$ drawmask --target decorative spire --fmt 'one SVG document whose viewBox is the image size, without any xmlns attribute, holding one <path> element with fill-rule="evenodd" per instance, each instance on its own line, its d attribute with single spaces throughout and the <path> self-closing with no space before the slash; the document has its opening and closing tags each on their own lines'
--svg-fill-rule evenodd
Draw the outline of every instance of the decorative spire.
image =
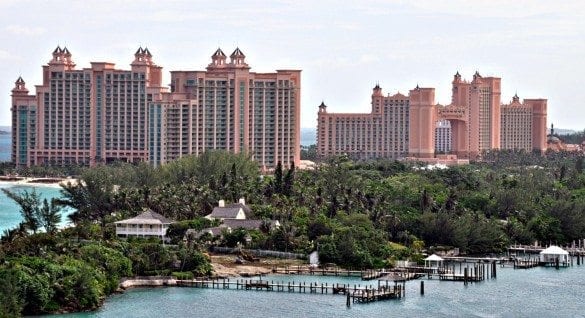
<svg viewBox="0 0 585 318">
<path fill-rule="evenodd" d="M 133 62 L 132 61 L 132 65 L 149 65 L 153 64 L 151 59 L 152 55 L 148 49 L 149 48 L 142 48 L 142 46 L 141 45 L 135 53 L 135 58 Z"/>
<path fill-rule="evenodd" d="M 322 103 L 318 106 L 320 114 L 321 113 L 325 113 L 327 112 L 326 110 L 327 106 L 323 103 L 325 102 L 323 100 Z"/>
<path fill-rule="evenodd" d="M 222 48 L 218 48 L 212 56 L 212 60 L 215 57 L 226 57 L 225 53 L 220 49 Z"/>
<path fill-rule="evenodd" d="M 245 58 L 245 56 L 241 50 L 240 50 L 238 46 L 230 56 L 232 58 Z"/>
<path fill-rule="evenodd" d="M 225 67 L 226 62 L 226 58 L 227 58 L 225 54 L 221 49 L 219 47 L 211 57 L 213 62 L 208 65 L 208 69 L 211 69 L 219 67 Z"/>
<path fill-rule="evenodd" d="M 24 94 L 28 94 L 29 91 L 28 90 L 26 87 L 25 82 L 21 76 L 19 76 L 17 80 L 15 82 L 15 86 L 12 91 L 13 94 L 19 94 L 17 93 Z"/>
<path fill-rule="evenodd" d="M 52 60 L 48 63 L 51 65 L 66 65 L 68 69 L 72 69 L 76 66 L 75 65 L 71 59 L 72 54 L 70 52 L 67 48 L 67 47 L 62 48 L 58 45 L 52 53 Z"/>
<path fill-rule="evenodd" d="M 241 67 L 246 67 L 247 65 L 245 62 L 245 56 L 242 51 L 238 48 L 236 48 L 232 54 L 230 56 L 230 63 L 232 66 Z"/>
</svg>

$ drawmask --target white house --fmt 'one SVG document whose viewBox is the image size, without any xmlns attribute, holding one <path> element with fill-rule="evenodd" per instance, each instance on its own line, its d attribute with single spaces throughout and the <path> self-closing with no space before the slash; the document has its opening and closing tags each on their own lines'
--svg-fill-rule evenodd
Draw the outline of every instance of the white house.
<svg viewBox="0 0 585 318">
<path fill-rule="evenodd" d="M 251 216 L 251 211 L 249 207 L 245 205 L 245 201 L 242 197 L 238 203 L 226 205 L 224 200 L 219 200 L 218 206 L 213 209 L 212 213 L 204 217 L 211 219 L 217 219 L 221 220 L 228 219 L 235 219 L 242 220 L 247 219 Z"/>
<path fill-rule="evenodd" d="M 133 218 L 115 222 L 117 236 L 122 237 L 128 237 L 132 236 L 141 237 L 157 237 L 166 241 L 166 233 L 170 224 L 175 222 L 149 209 L 144 211 L 144 212 Z"/>
<path fill-rule="evenodd" d="M 266 224 L 264 220 L 252 219 L 253 215 L 250 207 L 245 204 L 245 199 L 241 198 L 238 203 L 226 205 L 224 200 L 219 200 L 218 206 L 214 208 L 211 214 L 204 217 L 211 220 L 220 220 L 221 224 L 217 227 L 207 228 L 200 231 L 190 230 L 187 231 L 185 237 L 192 236 L 190 237 L 198 238 L 207 233 L 211 234 L 213 236 L 219 236 L 225 231 L 230 232 L 235 229 L 256 230 L 261 230 L 264 226 L 268 230 L 272 230 L 281 226 L 278 220 L 270 220 Z"/>
</svg>

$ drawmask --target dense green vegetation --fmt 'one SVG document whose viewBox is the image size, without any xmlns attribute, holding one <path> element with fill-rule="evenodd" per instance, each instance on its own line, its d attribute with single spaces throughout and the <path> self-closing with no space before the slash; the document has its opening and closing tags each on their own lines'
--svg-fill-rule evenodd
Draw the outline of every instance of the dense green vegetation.
<svg viewBox="0 0 585 318">
<path fill-rule="evenodd" d="M 103 166 L 83 171 L 81 184 L 64 186 L 62 200 L 50 203 L 36 202 L 30 193 L 19 196 L 24 220 L 21 226 L 4 234 L 0 251 L 0 316 L 12 313 L 42 313 L 62 309 L 77 310 L 95 307 L 103 297 L 113 291 L 120 276 L 176 273 L 184 277 L 209 274 L 209 262 L 202 253 L 208 245 L 239 246 L 305 253 L 318 249 L 322 261 L 355 268 L 389 266 L 397 259 L 420 260 L 422 250 L 458 248 L 462 253 L 495 253 L 503 251 L 508 244 L 541 242 L 563 244 L 582 238 L 585 231 L 585 179 L 582 156 L 565 153 L 536 154 L 506 151 L 484 153 L 485 162 L 444 169 L 424 170 L 420 164 L 389 161 L 354 162 L 344 157 L 333 158 L 321 164 L 314 170 L 301 171 L 279 165 L 272 175 L 262 176 L 256 164 L 246 156 L 211 151 L 197 158 L 187 157 L 156 169 L 145 164 Z M 266 225 L 255 231 L 235 230 L 220 238 L 185 236 L 186 230 L 218 225 L 201 218 L 210 213 L 220 199 L 235 203 L 241 196 L 250 204 L 255 218 L 264 220 Z M 178 222 L 168 231 L 173 244 L 164 246 L 154 241 L 135 240 L 121 241 L 114 237 L 112 222 L 138 214 L 145 206 Z M 67 206 L 76 210 L 70 217 L 75 226 L 61 231 L 52 231 L 50 212 L 55 206 Z M 271 230 L 269 220 L 279 220 L 282 226 Z M 76 290 L 82 281 L 83 290 Z"/>
</svg>

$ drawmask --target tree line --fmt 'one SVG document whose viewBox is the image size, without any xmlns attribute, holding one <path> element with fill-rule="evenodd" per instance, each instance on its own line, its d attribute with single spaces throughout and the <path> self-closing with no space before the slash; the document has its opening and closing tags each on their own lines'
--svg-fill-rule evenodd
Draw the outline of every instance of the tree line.
<svg viewBox="0 0 585 318">
<path fill-rule="evenodd" d="M 327 159 L 312 170 L 297 170 L 293 164 L 279 164 L 270 175 L 262 174 L 257 164 L 247 155 L 215 151 L 196 157 L 186 157 L 157 168 L 145 164 L 101 166 L 85 170 L 80 177 L 81 183 L 63 185 L 62 197 L 54 202 L 37 202 L 36 207 L 22 211 L 38 218 L 37 226 L 28 225 L 26 216 L 22 226 L 4 233 L 0 257 L 15 265 L 21 257 L 42 257 L 43 253 L 54 253 L 55 266 L 66 266 L 66 256 L 75 255 L 74 260 L 83 261 L 82 244 L 75 244 L 64 252 L 52 246 L 79 241 L 100 245 L 103 253 L 114 256 L 116 250 L 129 261 L 128 270 L 119 275 L 155 273 L 160 270 L 190 272 L 198 274 L 209 272 L 209 265 L 202 253 L 210 245 L 242 246 L 305 253 L 318 250 L 322 261 L 353 268 L 389 267 L 398 259 L 421 260 L 421 252 L 457 248 L 464 254 L 500 253 L 511 243 L 531 244 L 535 242 L 565 244 L 582 237 L 585 232 L 585 175 L 583 171 L 583 156 L 569 153 L 548 153 L 544 155 L 510 151 L 485 152 L 482 161 L 446 169 L 430 169 L 421 163 L 386 160 L 353 161 L 343 156 Z M 218 238 L 184 236 L 188 229 L 199 230 L 212 224 L 203 219 L 221 200 L 235 202 L 244 197 L 256 219 L 265 220 L 260 230 L 235 230 Z M 153 242 L 118 241 L 115 237 L 113 222 L 137 215 L 144 208 L 149 208 L 178 222 L 170 227 L 169 235 L 177 248 L 173 250 Z M 45 218 L 53 204 L 74 209 L 68 218 L 76 226 L 60 231 L 52 231 Z M 19 267 L 2 265 L 0 279 L 9 282 L 22 279 L 10 271 L 30 266 L 24 261 Z M 25 313 L 40 313 L 47 309 L 28 309 L 25 304 Z M 270 220 L 279 220 L 281 227 L 268 227 Z M 96 295 L 108 294 L 106 288 Z"/>
</svg>

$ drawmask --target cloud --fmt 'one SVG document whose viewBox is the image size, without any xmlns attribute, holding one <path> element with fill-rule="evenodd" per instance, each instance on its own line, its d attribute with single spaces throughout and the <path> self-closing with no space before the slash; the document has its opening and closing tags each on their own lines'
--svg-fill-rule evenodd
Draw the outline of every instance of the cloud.
<svg viewBox="0 0 585 318">
<path fill-rule="evenodd" d="M 41 35 L 45 33 L 46 33 L 46 29 L 41 27 L 31 27 L 19 25 L 10 25 L 6 27 L 5 26 L 5 30 L 16 35 L 30 36 L 34 36 Z"/>
</svg>

